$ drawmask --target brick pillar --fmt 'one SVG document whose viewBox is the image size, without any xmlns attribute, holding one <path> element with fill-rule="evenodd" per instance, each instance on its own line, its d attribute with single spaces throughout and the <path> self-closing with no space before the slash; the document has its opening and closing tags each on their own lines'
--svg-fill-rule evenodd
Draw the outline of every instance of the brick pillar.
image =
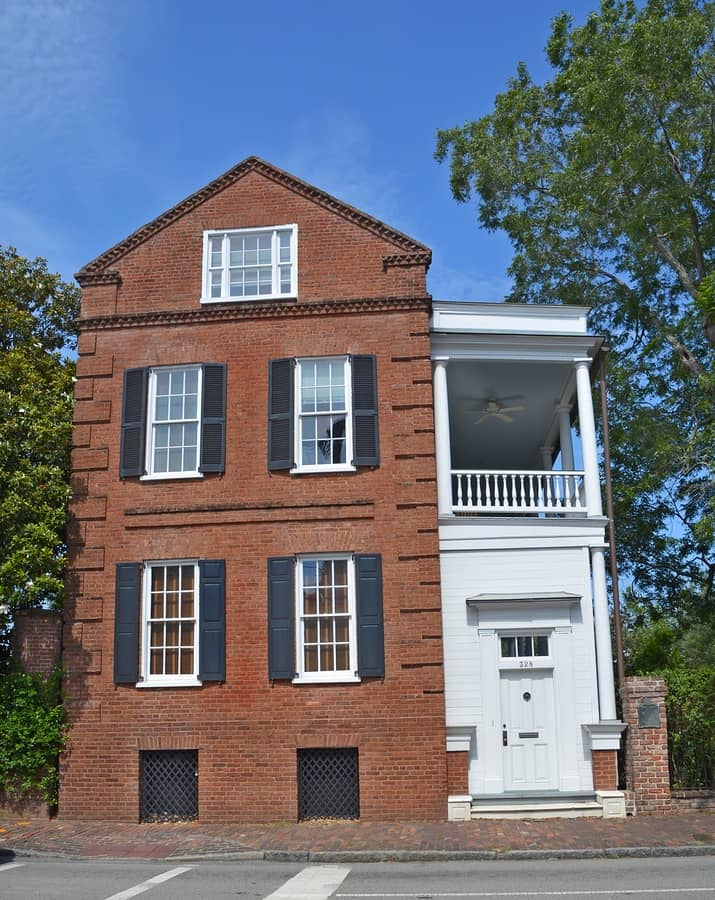
<svg viewBox="0 0 715 900">
<path fill-rule="evenodd" d="M 636 813 L 648 813 L 664 811 L 670 807 L 670 781 L 668 755 L 668 738 L 665 699 L 667 689 L 663 678 L 633 676 L 625 679 L 622 689 L 623 715 L 628 725 L 626 741 L 626 785 L 633 798 Z"/>
<path fill-rule="evenodd" d="M 15 612 L 12 640 L 12 654 L 25 672 L 47 676 L 58 663 L 60 659 L 62 626 L 61 613 L 39 609 L 24 609 Z"/>
<path fill-rule="evenodd" d="M 613 791 L 618 790 L 618 777 L 617 754 L 617 750 L 592 750 L 592 768 L 594 788 L 597 791 Z"/>
</svg>

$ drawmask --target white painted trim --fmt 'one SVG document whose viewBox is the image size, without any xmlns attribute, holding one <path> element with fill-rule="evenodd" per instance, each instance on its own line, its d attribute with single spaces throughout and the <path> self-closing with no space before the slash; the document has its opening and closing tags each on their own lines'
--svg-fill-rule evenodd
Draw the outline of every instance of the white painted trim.
<svg viewBox="0 0 715 900">
<path fill-rule="evenodd" d="M 350 355 L 337 355 L 322 357 L 300 357 L 295 360 L 294 385 L 294 425 L 293 432 L 295 465 L 290 469 L 290 474 L 303 474 L 357 471 L 354 462 L 353 420 L 352 391 L 352 367 Z M 346 459 L 345 463 L 313 464 L 303 465 L 300 461 L 302 453 L 302 437 L 300 404 L 301 400 L 301 368 L 304 363 L 311 363 L 316 361 L 331 362 L 344 362 L 345 418 L 345 453 Z M 317 413 L 306 413 L 304 416 L 321 415 Z"/>
<path fill-rule="evenodd" d="M 586 736 L 586 744 L 592 750 L 619 750 L 621 743 L 621 737 L 627 726 L 625 723 L 618 721 L 611 722 L 583 723 L 581 727 Z"/>
<path fill-rule="evenodd" d="M 295 621 L 296 675 L 291 682 L 296 685 L 305 684 L 357 683 L 361 680 L 357 671 L 357 613 L 354 554 L 349 553 L 328 553 L 302 554 L 296 557 L 294 585 Z M 303 576 L 302 563 L 308 561 L 322 561 L 346 560 L 347 564 L 349 647 L 349 657 L 352 668 L 347 670 L 337 670 L 318 672 L 305 672 L 304 667 L 304 635 L 302 623 L 302 602 Z"/>
<path fill-rule="evenodd" d="M 198 678 L 200 641 L 199 629 L 200 615 L 200 571 L 197 559 L 176 559 L 172 560 L 153 560 L 145 561 L 142 572 L 140 648 L 140 679 L 135 685 L 142 688 L 199 686 L 201 683 Z M 151 599 L 151 581 L 150 572 L 153 567 L 184 566 L 194 566 L 194 627 L 193 672 L 174 675 L 150 675 L 150 655 L 149 614 Z"/>
<path fill-rule="evenodd" d="M 203 234 L 202 253 L 202 286 L 200 304 L 229 303 L 296 299 L 298 282 L 298 225 L 294 223 L 283 225 L 204 230 Z M 229 238 L 233 235 L 241 234 L 245 235 L 272 232 L 272 292 L 268 294 L 260 294 L 236 297 L 230 295 L 228 282 L 229 258 L 226 256 Z M 222 297 L 212 297 L 209 273 L 209 244 L 211 237 L 223 236 Z M 278 232 L 289 230 L 291 235 L 290 245 L 291 251 L 291 289 L 289 293 L 280 293 L 278 271 L 281 265 L 277 252 L 278 244 L 276 239 Z"/>
<path fill-rule="evenodd" d="M 148 382 L 146 420 L 145 459 L 145 475 L 140 476 L 140 480 L 163 480 L 181 478 L 202 478 L 204 474 L 199 471 L 201 460 L 202 418 L 203 396 L 203 365 L 196 363 L 191 364 L 150 367 L 148 374 Z M 197 371 L 197 414 L 196 419 L 187 419 L 177 420 L 177 423 L 183 424 L 196 421 L 197 432 L 196 455 L 196 468 L 189 471 L 180 471 L 154 472 L 154 452 L 156 384 L 158 374 L 172 371 Z M 167 420 L 164 424 L 172 425 L 172 420 Z"/>
</svg>

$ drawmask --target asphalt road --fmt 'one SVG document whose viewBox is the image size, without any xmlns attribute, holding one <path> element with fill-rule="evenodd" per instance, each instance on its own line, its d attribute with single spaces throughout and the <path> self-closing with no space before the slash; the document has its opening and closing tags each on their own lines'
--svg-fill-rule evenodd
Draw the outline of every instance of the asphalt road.
<svg viewBox="0 0 715 900">
<path fill-rule="evenodd" d="M 0 899 L 11 900 L 126 900 L 140 895 L 147 900 L 210 900 L 268 898 L 274 900 L 377 900 L 384 897 L 405 900 L 466 900 L 482 898 L 589 898 L 594 899 L 631 897 L 641 900 L 715 898 L 715 857 L 648 859 L 397 863 L 309 865 L 295 863 L 200 861 L 195 862 L 87 861 L 20 858 L 0 864 Z"/>
</svg>

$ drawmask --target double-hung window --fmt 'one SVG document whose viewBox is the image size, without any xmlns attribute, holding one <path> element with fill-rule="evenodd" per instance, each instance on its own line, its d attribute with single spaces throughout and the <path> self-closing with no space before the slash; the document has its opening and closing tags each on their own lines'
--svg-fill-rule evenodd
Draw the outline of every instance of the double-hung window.
<svg viewBox="0 0 715 900">
<path fill-rule="evenodd" d="M 297 296 L 297 225 L 287 225 L 275 227 L 204 232 L 202 303 L 254 299 L 276 299 Z"/>
<path fill-rule="evenodd" d="M 268 466 L 270 470 L 290 470 L 296 473 L 336 471 L 351 471 L 359 466 L 374 467 L 379 465 L 378 412 L 376 358 L 372 355 L 333 356 L 270 360 L 269 372 Z"/>
<path fill-rule="evenodd" d="M 226 364 L 221 363 L 205 363 L 145 368 L 127 369 L 124 374 L 120 452 L 120 476 L 124 478 L 134 476 L 159 479 L 189 477 L 196 477 L 206 472 L 224 472 L 225 457 Z"/>
<path fill-rule="evenodd" d="M 198 664 L 197 629 L 199 573 L 197 561 L 173 561 L 147 564 L 145 569 L 143 607 L 143 648 L 142 668 L 145 684 L 165 683 L 190 685 L 198 682 Z"/>
<path fill-rule="evenodd" d="M 177 687 L 197 685 L 204 682 L 225 681 L 225 561 L 179 559 L 120 563 L 116 565 L 114 671 L 114 683 L 136 684 L 141 687 Z"/>
<path fill-rule="evenodd" d="M 297 359 L 296 386 L 296 408 L 298 412 L 298 427 L 296 431 L 296 468 L 303 470 L 344 467 L 352 469 L 352 453 L 348 459 L 347 448 L 352 446 L 351 389 L 351 371 L 347 357 Z"/>
<path fill-rule="evenodd" d="M 297 679 L 303 681 L 352 681 L 357 679 L 354 573 L 353 561 L 347 556 L 319 556 L 298 558 L 297 583 Z"/>
<path fill-rule="evenodd" d="M 365 677 L 385 677 L 381 557 L 376 554 L 323 553 L 268 559 L 269 673 L 270 679 L 288 679 L 297 684 L 315 683 L 356 682 Z"/>
<path fill-rule="evenodd" d="M 151 475 L 171 475 L 175 476 L 198 475 L 200 432 L 199 400 L 201 393 L 201 368 L 197 366 L 154 369 L 150 371 L 149 392 L 149 420 L 150 424 L 147 445 L 146 472 Z"/>
</svg>

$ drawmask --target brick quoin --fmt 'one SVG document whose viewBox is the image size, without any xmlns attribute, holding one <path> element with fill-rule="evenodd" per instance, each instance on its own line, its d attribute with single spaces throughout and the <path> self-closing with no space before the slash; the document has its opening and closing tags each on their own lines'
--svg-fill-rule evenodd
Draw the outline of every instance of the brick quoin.
<svg viewBox="0 0 715 900">
<path fill-rule="evenodd" d="M 409 240 L 319 197 L 264 164 L 254 167 L 149 234 L 88 267 L 84 277 L 78 379 L 64 660 L 71 725 L 69 749 L 61 761 L 60 817 L 137 821 L 140 807 L 140 752 L 149 749 L 193 749 L 199 757 L 199 817 L 204 822 L 296 820 L 297 814 L 297 750 L 314 747 L 358 747 L 362 819 L 445 818 L 447 773 L 429 328 L 430 303 L 425 280 L 429 251 L 408 255 Z M 268 679 L 266 559 L 314 552 L 381 553 L 383 574 L 385 677 L 354 684 L 297 685 Z M 185 558 L 226 560 L 226 681 L 197 687 L 145 688 L 113 683 L 115 566 L 119 562 Z M 267 379 L 270 358 L 375 353 L 377 360 L 380 466 L 349 472 L 298 476 L 267 469 Z M 226 472 L 188 481 L 119 479 L 119 445 L 124 369 L 201 362 L 227 363 Z M 298 300 L 200 305 L 203 230 L 298 224 Z"/>
</svg>

